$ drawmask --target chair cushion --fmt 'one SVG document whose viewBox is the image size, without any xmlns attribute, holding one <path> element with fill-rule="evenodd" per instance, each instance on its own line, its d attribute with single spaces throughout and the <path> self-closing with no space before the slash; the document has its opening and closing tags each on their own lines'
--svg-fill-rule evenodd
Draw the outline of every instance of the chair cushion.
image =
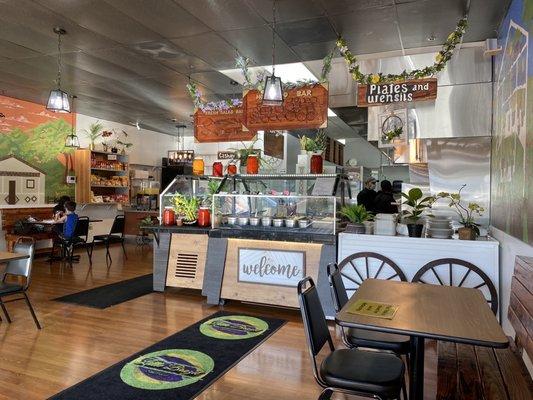
<svg viewBox="0 0 533 400">
<path fill-rule="evenodd" d="M 0 282 L 0 296 L 2 295 L 6 295 L 12 293 L 18 292 L 23 290 L 23 286 L 22 285 L 7 283 Z"/>
<path fill-rule="evenodd" d="M 355 347 L 365 347 L 383 350 L 387 350 L 395 352 L 399 354 L 405 354 L 409 352 L 410 340 L 409 336 L 387 333 L 355 328 L 349 328 L 345 330 L 346 334 L 346 340 Z"/>
<path fill-rule="evenodd" d="M 334 351 L 327 356 L 321 364 L 320 371 L 320 376 L 329 386 L 377 395 L 383 398 L 399 398 L 404 372 L 404 365 L 401 359 L 397 356 L 389 353 L 385 353 L 366 351 L 355 349 L 341 349 Z"/>
</svg>

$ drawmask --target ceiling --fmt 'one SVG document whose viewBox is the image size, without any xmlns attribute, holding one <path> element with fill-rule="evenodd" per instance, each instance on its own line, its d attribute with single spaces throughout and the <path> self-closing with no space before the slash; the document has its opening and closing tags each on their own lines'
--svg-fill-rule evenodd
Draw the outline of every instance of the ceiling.
<svg viewBox="0 0 533 400">
<path fill-rule="evenodd" d="M 63 41 L 63 62 L 62 85 L 69 93 L 77 95 L 76 112 L 126 124 L 138 121 L 143 128 L 170 134 L 177 133 L 172 118 L 190 124 L 192 104 L 185 87 L 189 76 L 198 83 L 202 92 L 208 100 L 227 98 L 243 88 L 231 86 L 229 78 L 217 71 L 234 67 L 236 51 L 252 59 L 255 65 L 269 65 L 271 56 L 271 38 L 272 2 L 267 0 L 0 0 L 0 94 L 44 104 L 56 77 L 57 65 L 57 38 L 52 27 L 61 26 L 68 32 Z M 464 42 L 480 41 L 493 36 L 511 0 L 277 0 L 276 63 L 321 60 L 333 47 L 338 33 L 344 36 L 354 54 L 377 53 L 412 48 L 442 44 L 463 13 L 466 3 L 470 2 L 469 25 Z M 435 41 L 426 40 L 433 34 Z"/>
</svg>

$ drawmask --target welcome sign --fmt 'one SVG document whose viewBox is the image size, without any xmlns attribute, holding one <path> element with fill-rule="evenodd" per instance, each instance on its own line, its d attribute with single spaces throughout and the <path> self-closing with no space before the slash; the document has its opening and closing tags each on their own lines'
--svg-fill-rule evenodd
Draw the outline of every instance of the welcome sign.
<svg viewBox="0 0 533 400">
<path fill-rule="evenodd" d="M 437 95 L 437 78 L 429 78 L 427 79 L 422 79 L 382 84 L 378 84 L 358 85 L 357 107 L 362 107 L 377 106 L 385 104 L 432 100 L 436 99 Z"/>
<path fill-rule="evenodd" d="M 265 284 L 279 286 L 296 287 L 299 281 L 305 277 L 305 252 L 297 251 L 271 250 L 256 248 L 238 248 L 238 281 L 241 282 Z"/>
</svg>

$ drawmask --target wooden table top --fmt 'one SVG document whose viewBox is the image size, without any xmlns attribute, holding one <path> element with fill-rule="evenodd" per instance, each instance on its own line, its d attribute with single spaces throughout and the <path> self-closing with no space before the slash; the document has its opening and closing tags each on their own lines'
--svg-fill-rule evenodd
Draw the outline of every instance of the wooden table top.
<svg viewBox="0 0 533 400">
<path fill-rule="evenodd" d="M 366 279 L 355 294 L 336 316 L 337 323 L 342 326 L 349 327 L 365 328 L 378 331 L 426 337 L 440 340 L 494 347 L 508 347 L 508 339 L 488 305 L 480 290 L 474 289 L 435 285 L 371 279 Z M 359 299 L 398 305 L 398 309 L 392 320 L 349 313 L 348 308 Z"/>
<path fill-rule="evenodd" d="M 29 257 L 27 254 L 19 253 L 8 252 L 4 251 L 0 251 L 0 263 L 5 263 L 14 260 L 24 259 Z"/>
</svg>

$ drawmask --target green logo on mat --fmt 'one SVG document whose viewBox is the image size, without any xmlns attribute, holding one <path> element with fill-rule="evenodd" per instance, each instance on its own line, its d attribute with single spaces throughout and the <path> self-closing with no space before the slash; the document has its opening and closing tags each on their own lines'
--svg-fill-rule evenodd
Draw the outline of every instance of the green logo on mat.
<svg viewBox="0 0 533 400">
<path fill-rule="evenodd" d="M 246 339 L 262 335 L 268 328 L 268 324 L 263 320 L 256 318 L 247 316 L 231 315 L 211 319 L 200 325 L 200 332 L 207 336 L 219 339 L 233 340 Z"/>
<path fill-rule="evenodd" d="M 212 358 L 202 352 L 185 349 L 169 349 L 150 353 L 143 355 L 128 363 L 121 369 L 120 376 L 123 382 L 136 388 L 150 390 L 154 390 L 171 389 L 186 386 L 195 383 L 204 377 L 214 369 L 214 362 Z"/>
</svg>

